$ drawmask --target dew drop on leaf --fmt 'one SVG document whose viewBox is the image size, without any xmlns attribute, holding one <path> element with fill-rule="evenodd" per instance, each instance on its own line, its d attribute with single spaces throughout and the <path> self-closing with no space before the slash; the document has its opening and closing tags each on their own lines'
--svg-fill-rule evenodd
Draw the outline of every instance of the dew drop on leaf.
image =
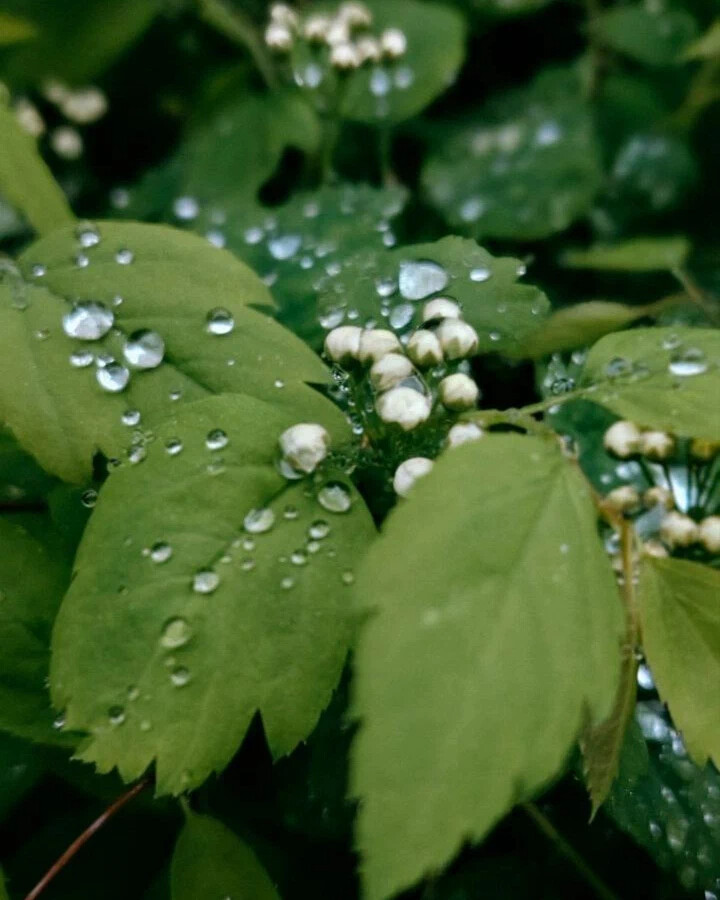
<svg viewBox="0 0 720 900">
<path fill-rule="evenodd" d="M 165 448 L 166 453 L 171 456 L 175 456 L 179 454 L 183 449 L 183 445 L 182 441 L 178 438 L 171 438 L 166 441 Z"/>
<path fill-rule="evenodd" d="M 160 640 L 160 644 L 167 649 L 174 649 L 179 648 L 187 644 L 192 636 L 192 632 L 187 620 L 181 617 L 173 617 L 166 622 L 162 630 Z"/>
<path fill-rule="evenodd" d="M 98 494 L 96 490 L 92 489 L 88 489 L 83 492 L 81 496 L 81 501 L 83 505 L 87 508 L 93 508 L 97 501 Z"/>
<path fill-rule="evenodd" d="M 191 679 L 191 674 L 188 668 L 180 666 L 172 670 L 170 676 L 170 680 L 175 687 L 182 687 L 188 684 Z"/>
<path fill-rule="evenodd" d="M 256 534 L 267 532 L 272 528 L 275 522 L 275 515 L 272 509 L 269 508 L 251 509 L 243 520 L 243 526 L 245 530 L 251 533 Z"/>
<path fill-rule="evenodd" d="M 182 196 L 175 199 L 173 203 L 173 212 L 176 217 L 183 221 L 190 221 L 194 219 L 198 216 L 200 209 L 198 202 L 194 197 L 188 196 Z"/>
<path fill-rule="evenodd" d="M 173 553 L 172 547 L 169 543 L 162 541 L 154 543 L 150 550 L 150 559 L 156 563 L 163 563 L 170 559 Z"/>
<path fill-rule="evenodd" d="M 116 727 L 121 725 L 124 723 L 126 716 L 124 708 L 121 706 L 112 706 L 108 711 L 108 717 L 111 725 Z"/>
<path fill-rule="evenodd" d="M 348 511 L 352 503 L 352 499 L 349 489 L 341 482 L 329 482 L 319 490 L 317 497 L 318 501 L 323 508 L 334 513 L 343 513 Z"/>
<path fill-rule="evenodd" d="M 328 536 L 330 532 L 330 526 L 328 522 L 322 519 L 318 519 L 311 523 L 308 529 L 308 536 L 314 540 L 321 540 Z"/>
<path fill-rule="evenodd" d="M 129 426 L 135 426 L 139 424 L 141 419 L 141 415 L 139 411 L 134 409 L 129 409 L 124 411 L 121 417 L 122 424 Z"/>
<path fill-rule="evenodd" d="M 436 263 L 428 260 L 401 262 L 398 281 L 400 293 L 406 300 L 420 300 L 444 289 L 448 282 L 448 275 L 445 269 Z"/>
<path fill-rule="evenodd" d="M 277 260 L 287 260 L 294 256 L 300 248 L 303 240 L 299 234 L 288 234 L 286 235 L 278 235 L 272 238 L 268 242 L 268 248 L 273 258 Z"/>
<path fill-rule="evenodd" d="M 683 377 L 698 375 L 706 372 L 708 367 L 706 356 L 703 351 L 697 348 L 690 348 L 679 354 L 673 357 L 669 364 L 668 368 L 671 374 Z"/>
<path fill-rule="evenodd" d="M 68 312 L 63 315 L 62 322 L 63 330 L 67 336 L 75 339 L 92 341 L 97 340 L 105 336 L 114 324 L 114 313 L 101 303 L 93 301 L 88 301 L 75 304 Z"/>
<path fill-rule="evenodd" d="M 134 367 L 142 369 L 154 369 L 163 361 L 165 349 L 165 342 L 161 335 L 154 331 L 143 329 L 134 332 L 129 336 L 123 349 L 123 354 L 127 362 Z"/>
<path fill-rule="evenodd" d="M 219 450 L 227 446 L 228 442 L 227 434 L 221 429 L 217 428 L 210 431 L 207 435 L 205 443 L 208 449 L 213 450 Z"/>
<path fill-rule="evenodd" d="M 70 354 L 69 359 L 71 366 L 75 368 L 85 368 L 91 365 L 95 358 L 94 354 L 88 350 L 75 350 Z"/>
<path fill-rule="evenodd" d="M 124 265 L 128 265 L 132 263 L 134 259 L 134 253 L 128 249 L 124 248 L 117 251 L 115 255 L 115 259 L 118 264 Z"/>
<path fill-rule="evenodd" d="M 117 393 L 123 391 L 129 382 L 130 374 L 127 368 L 116 362 L 111 362 L 106 365 L 96 370 L 96 379 L 101 388 L 106 391 L 112 393 Z"/>
<path fill-rule="evenodd" d="M 206 330 L 211 334 L 218 336 L 225 335 L 233 331 L 234 325 L 234 320 L 230 312 L 224 308 L 218 307 L 213 309 L 207 314 L 206 323 Z"/>
<path fill-rule="evenodd" d="M 492 272 L 486 267 L 476 267 L 470 270 L 470 281 L 481 283 L 491 279 Z"/>
<path fill-rule="evenodd" d="M 220 578 L 218 574 L 211 569 L 205 569 L 197 572 L 193 579 L 193 589 L 196 593 L 209 594 L 215 591 L 220 582 Z"/>
</svg>

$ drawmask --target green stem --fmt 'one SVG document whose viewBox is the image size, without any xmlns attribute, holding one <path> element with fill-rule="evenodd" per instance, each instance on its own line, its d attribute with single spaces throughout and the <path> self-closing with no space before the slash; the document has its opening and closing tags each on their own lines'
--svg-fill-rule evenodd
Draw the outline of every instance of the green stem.
<svg viewBox="0 0 720 900">
<path fill-rule="evenodd" d="M 558 831 L 552 823 L 540 810 L 535 803 L 528 802 L 522 804 L 522 808 L 538 829 L 544 835 L 552 842 L 560 853 L 568 859 L 586 882 L 601 900 L 619 900 L 618 896 L 610 889 L 590 867 L 578 853 Z"/>
<path fill-rule="evenodd" d="M 688 132 L 693 128 L 700 116 L 706 108 L 720 99 L 720 61 L 716 56 L 705 61 L 693 78 L 688 92 L 680 107 L 674 112 L 670 121 L 672 125 L 681 131 Z"/>
<path fill-rule="evenodd" d="M 225 4 L 224 0 L 197 0 L 200 18 L 231 41 L 247 50 L 268 87 L 275 90 L 279 85 L 274 65 L 258 32 L 249 16 L 236 7 L 231 9 Z"/>
<path fill-rule="evenodd" d="M 688 297 L 697 305 L 713 324 L 720 324 L 720 310 L 717 303 L 704 291 L 687 270 L 681 267 L 677 267 L 672 270 L 673 275 L 683 287 Z"/>
</svg>

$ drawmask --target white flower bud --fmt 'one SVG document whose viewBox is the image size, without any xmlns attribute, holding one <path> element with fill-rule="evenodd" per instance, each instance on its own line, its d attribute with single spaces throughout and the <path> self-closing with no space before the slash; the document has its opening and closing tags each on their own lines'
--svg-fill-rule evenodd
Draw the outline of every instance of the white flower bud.
<svg viewBox="0 0 720 900">
<path fill-rule="evenodd" d="M 704 547 L 712 554 L 720 553 L 720 515 L 715 515 L 704 518 L 699 525 L 699 538 Z"/>
<path fill-rule="evenodd" d="M 106 95 L 98 88 L 92 87 L 69 91 L 60 104 L 61 111 L 70 120 L 78 124 L 86 124 L 96 121 L 102 117 L 107 110 L 108 105 Z"/>
<path fill-rule="evenodd" d="M 690 451 L 692 456 L 696 459 L 704 461 L 709 461 L 715 456 L 720 448 L 720 443 L 704 439 L 696 439 L 691 442 Z"/>
<path fill-rule="evenodd" d="M 275 22 L 271 22 L 267 27 L 265 31 L 265 42 L 268 47 L 278 52 L 287 52 L 292 48 L 293 42 L 293 35 L 289 28 L 285 25 Z"/>
<path fill-rule="evenodd" d="M 285 430 L 279 438 L 279 444 L 284 459 L 297 471 L 308 473 L 313 472 L 317 466 L 327 455 L 330 443 L 330 436 L 324 427 L 315 423 L 299 423 Z"/>
<path fill-rule="evenodd" d="M 393 480 L 393 486 L 396 493 L 402 497 L 407 497 L 416 481 L 429 473 L 435 464 L 431 459 L 423 457 L 415 457 L 404 461 L 397 468 Z"/>
<path fill-rule="evenodd" d="M 456 447 L 471 442 L 477 441 L 483 436 L 484 432 L 477 424 L 470 422 L 459 422 L 452 426 L 448 433 L 447 442 L 449 447 Z"/>
<path fill-rule="evenodd" d="M 379 42 L 375 38 L 368 36 L 363 36 L 357 40 L 356 47 L 361 64 L 369 60 L 375 62 L 380 60 L 382 54 Z"/>
<path fill-rule="evenodd" d="M 459 305 L 454 301 L 447 298 L 440 297 L 429 301 L 424 305 L 422 313 L 422 319 L 423 323 L 433 320 L 446 318 L 455 319 L 461 318 L 461 310 Z"/>
<path fill-rule="evenodd" d="M 390 28 L 383 31 L 380 37 L 381 48 L 386 56 L 392 59 L 396 59 L 404 55 L 407 49 L 407 41 L 405 33 L 401 30 L 397 28 Z"/>
<path fill-rule="evenodd" d="M 341 70 L 349 70 L 357 68 L 361 62 L 359 54 L 354 44 L 347 42 L 340 42 L 332 45 L 329 58 L 331 65 Z"/>
<path fill-rule="evenodd" d="M 299 18 L 297 12 L 286 3 L 273 3 L 270 9 L 270 18 L 272 22 L 275 22 L 293 30 L 297 29 L 299 22 Z"/>
<path fill-rule="evenodd" d="M 376 408 L 379 416 L 383 422 L 397 424 L 405 431 L 411 430 L 428 419 L 431 411 L 431 402 L 426 396 L 411 388 L 398 386 L 391 389 L 379 397 L 376 404 Z"/>
<path fill-rule="evenodd" d="M 654 460 L 661 461 L 665 460 L 671 456 L 675 447 L 675 443 L 672 436 L 662 431 L 646 431 L 641 434 L 641 453 L 649 459 Z"/>
<path fill-rule="evenodd" d="M 479 395 L 479 390 L 475 382 L 467 375 L 460 373 L 455 373 L 443 378 L 438 387 L 439 397 L 444 406 L 455 411 L 468 410 L 476 405 Z"/>
<path fill-rule="evenodd" d="M 619 458 L 627 458 L 640 451 L 641 441 L 641 432 L 635 424 L 629 421 L 617 421 L 607 429 L 604 435 L 603 442 L 605 448 L 610 453 Z"/>
<path fill-rule="evenodd" d="M 369 329 L 361 332 L 358 357 L 362 363 L 376 362 L 388 353 L 401 351 L 401 345 L 394 332 L 384 329 Z"/>
<path fill-rule="evenodd" d="M 668 550 L 666 548 L 660 541 L 651 539 L 643 543 L 643 551 L 648 556 L 656 558 L 665 558 L 669 556 Z"/>
<path fill-rule="evenodd" d="M 62 158 L 69 160 L 73 160 L 77 159 L 82 155 L 83 149 L 83 141 L 81 135 L 75 128 L 67 126 L 60 126 L 52 131 L 50 138 L 50 144 L 55 153 Z"/>
<path fill-rule="evenodd" d="M 419 329 L 412 334 L 406 347 L 408 355 L 416 365 L 423 367 L 435 365 L 443 361 L 443 352 L 439 339 L 432 331 L 424 329 Z"/>
<path fill-rule="evenodd" d="M 644 492 L 643 501 L 646 507 L 651 508 L 659 505 L 668 510 L 674 509 L 674 499 L 671 491 L 664 487 L 660 486 L 655 486 Z"/>
<path fill-rule="evenodd" d="M 699 536 L 698 525 L 688 516 L 675 511 L 670 511 L 662 521 L 660 529 L 660 535 L 664 543 L 672 547 L 687 547 L 697 541 Z"/>
<path fill-rule="evenodd" d="M 34 137 L 39 137 L 45 132 L 45 123 L 40 113 L 35 105 L 26 99 L 22 98 L 15 103 L 14 110 L 17 119 L 21 127 L 28 133 Z"/>
<path fill-rule="evenodd" d="M 70 90 L 65 83 L 55 79 L 50 79 L 43 83 L 41 88 L 41 92 L 45 99 L 54 104 L 58 105 L 63 102 Z"/>
<path fill-rule="evenodd" d="M 351 27 L 369 27 L 372 23 L 372 13 L 364 3 L 349 0 L 340 5 L 338 12 L 338 17 L 345 21 Z"/>
<path fill-rule="evenodd" d="M 630 485 L 624 485 L 611 491 L 604 497 L 603 502 L 605 506 L 618 512 L 628 512 L 638 508 L 640 501 L 640 496 L 636 488 Z"/>
<path fill-rule="evenodd" d="M 376 390 L 383 391 L 388 390 L 400 381 L 413 373 L 414 369 L 412 364 L 408 358 L 398 353 L 391 352 L 382 357 L 373 364 L 370 370 L 370 379 Z"/>
<path fill-rule="evenodd" d="M 328 16 L 322 15 L 311 15 L 306 20 L 303 27 L 303 32 L 304 36 L 308 41 L 317 42 L 323 42 L 326 38 L 331 25 L 331 20 Z"/>
<path fill-rule="evenodd" d="M 447 318 L 442 321 L 438 327 L 436 332 L 443 350 L 448 359 L 453 360 L 472 356 L 478 347 L 478 335 L 473 327 L 461 320 Z"/>
<path fill-rule="evenodd" d="M 335 18 L 330 22 L 325 36 L 325 40 L 328 45 L 332 47 L 343 44 L 347 44 L 351 41 L 350 30 L 346 22 L 339 18 Z"/>
<path fill-rule="evenodd" d="M 326 336 L 324 344 L 325 354 L 333 361 L 341 363 L 358 358 L 362 329 L 356 326 L 340 326 L 330 331 Z"/>
</svg>

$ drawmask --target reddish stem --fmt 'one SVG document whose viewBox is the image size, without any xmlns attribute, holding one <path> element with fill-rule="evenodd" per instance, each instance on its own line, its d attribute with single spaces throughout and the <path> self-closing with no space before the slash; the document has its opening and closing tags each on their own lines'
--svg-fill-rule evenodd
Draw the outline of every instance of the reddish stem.
<svg viewBox="0 0 720 900">
<path fill-rule="evenodd" d="M 26 896 L 25 900 L 36 900 L 47 886 L 94 834 L 102 828 L 115 814 L 140 793 L 150 784 L 151 778 L 147 777 L 134 785 L 126 792 L 119 797 L 66 849 L 32 890 Z"/>
</svg>

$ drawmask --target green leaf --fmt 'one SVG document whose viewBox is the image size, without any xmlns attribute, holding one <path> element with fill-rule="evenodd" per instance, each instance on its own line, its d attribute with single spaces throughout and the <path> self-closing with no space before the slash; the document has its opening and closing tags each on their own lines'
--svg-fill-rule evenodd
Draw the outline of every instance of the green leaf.
<svg viewBox="0 0 720 900">
<path fill-rule="evenodd" d="M 58 743 L 58 736 L 52 727 L 53 716 L 46 687 L 49 664 L 50 633 L 55 615 L 69 578 L 69 567 L 51 533 L 50 523 L 44 515 L 23 516 L 15 515 L 0 517 L 0 647 L 0 730 L 41 743 Z"/>
<path fill-rule="evenodd" d="M 32 790 L 45 772 L 45 766 L 42 750 L 38 747 L 0 731 L 0 823 L 4 824 L 13 810 L 26 794 Z"/>
<path fill-rule="evenodd" d="M 158 792 L 178 793 L 199 785 L 213 771 L 223 769 L 239 746 L 255 712 L 260 710 L 271 751 L 276 757 L 287 753 L 311 732 L 339 678 L 351 636 L 354 614 L 346 581 L 375 530 L 360 498 L 347 486 L 353 507 L 345 514 L 328 512 L 315 497 L 328 480 L 347 480 L 329 473 L 316 485 L 285 481 L 276 467 L 279 433 L 299 420 L 321 422 L 332 432 L 335 448 L 348 432 L 343 415 L 318 393 L 288 386 L 279 393 L 286 398 L 273 404 L 245 396 L 222 396 L 187 406 L 159 428 L 143 463 L 112 473 L 103 488 L 76 557 L 76 575 L 61 608 L 53 638 L 51 685 L 56 708 L 65 709 L 67 726 L 91 734 L 79 756 L 105 772 L 116 766 L 125 781 L 138 777 L 155 760 Z M 266 533 L 243 533 L 243 520 L 250 510 L 270 506 L 276 524 Z M 220 579 L 217 589 L 205 594 L 193 588 L 196 574 L 211 569 Z M 228 444 L 214 453 L 206 447 L 207 434 L 220 427 L 226 433 Z M 183 449 L 171 456 L 165 449 L 169 441 L 181 441 Z M 160 542 L 170 545 L 156 562 L 152 547 Z M 317 533 L 330 529 L 326 539 L 308 537 L 313 522 Z"/>
<path fill-rule="evenodd" d="M 605 270 L 628 272 L 646 272 L 675 269 L 684 266 L 691 249 L 690 240 L 681 236 L 676 237 L 634 238 L 618 244 L 595 245 L 583 250 L 578 249 L 566 251 L 561 258 L 562 264 L 569 268 Z"/>
<path fill-rule="evenodd" d="M 201 897 L 216 898 L 231 898 L 235 900 L 281 900 L 269 876 L 251 849 L 236 835 L 218 821 L 208 816 L 189 813 L 174 852 L 171 870 L 171 884 L 172 900 L 197 900 Z"/>
<path fill-rule="evenodd" d="M 4 61 L 0 71 L 14 85 L 24 86 L 37 83 L 46 78 L 62 78 L 73 83 L 86 83 L 98 75 L 133 42 L 138 38 L 149 25 L 160 9 L 159 0 L 68 0 L 63 4 L 49 3 L 44 0 L 4 0 L 4 10 L 12 15 L 20 15 L 37 31 L 37 37 L 14 48 Z"/>
<path fill-rule="evenodd" d="M 14 207 L 20 210 L 34 229 L 42 234 L 73 221 L 73 214 L 63 193 L 39 154 L 35 139 L 22 129 L 13 111 L 2 103 L 0 97 L 0 191 Z"/>
<path fill-rule="evenodd" d="M 582 99 L 579 76 L 575 72 L 558 70 L 543 73 L 528 87 L 507 93 L 490 102 L 475 122 L 461 125 L 449 134 L 443 133 L 441 146 L 429 157 L 422 171 L 422 184 L 431 202 L 449 224 L 478 238 L 487 237 L 520 240 L 531 240 L 544 238 L 563 230 L 588 212 L 601 181 L 600 160 L 589 107 Z"/>
<path fill-rule="evenodd" d="M 638 595 L 641 617 L 644 649 L 661 697 L 668 705 L 673 718 L 693 758 L 701 765 L 709 758 L 717 765 L 720 760 L 720 730 L 713 686 L 720 674 L 720 571 L 703 564 L 677 559 L 648 558 L 643 561 Z"/>
<path fill-rule="evenodd" d="M 0 47 L 28 40 L 36 35 L 36 30 L 35 26 L 24 18 L 4 12 L 0 12 Z"/>
<path fill-rule="evenodd" d="M 635 656 L 635 646 L 623 647 L 621 678 L 612 712 L 606 720 L 584 730 L 580 741 L 583 757 L 584 776 L 592 805 L 591 820 L 607 799 L 617 776 L 626 735 L 634 714 L 637 690 L 636 678 L 638 665 Z"/>
<path fill-rule="evenodd" d="M 36 502 L 47 494 L 55 484 L 55 480 L 42 471 L 34 460 L 21 449 L 13 437 L 5 430 L 0 429 L 0 502 L 6 505 L 25 504 Z"/>
<path fill-rule="evenodd" d="M 387 28 L 400 28 L 407 38 L 407 52 L 396 62 L 365 66 L 348 76 L 340 108 L 342 116 L 352 120 L 377 123 L 384 126 L 404 120 L 419 113 L 454 82 L 465 55 L 465 24 L 462 15 L 442 3 L 419 0 L 371 0 L 367 4 L 373 12 L 373 31 L 380 32 Z M 294 61 L 296 73 L 300 64 L 308 65 L 308 59 Z"/>
<path fill-rule="evenodd" d="M 266 288 L 244 264 L 196 236 L 160 226 L 110 222 L 60 231 L 31 246 L 19 259 L 20 275 L 10 272 L 0 284 L 0 331 L 3 351 L 0 355 L 0 415 L 46 470 L 70 482 L 86 483 L 95 450 L 119 459 L 137 455 L 155 423 L 169 417 L 180 404 L 215 394 L 236 393 L 282 402 L 282 384 L 326 381 L 326 370 L 314 353 L 294 336 L 250 306 L 272 303 Z M 123 364 L 123 350 L 130 335 L 145 328 L 160 334 L 165 344 L 164 361 L 155 369 L 133 371 L 126 389 L 112 394 L 99 386 L 96 365 L 77 368 L 70 363 L 71 353 L 105 354 Z M 100 302 L 114 314 L 114 328 L 98 341 L 79 341 L 64 334 L 62 320 L 76 301 Z M 213 309 L 225 309 L 235 322 L 232 332 L 216 335 L 207 331 L 207 317 Z M 122 416 L 128 409 L 141 413 L 140 423 L 123 424 Z M 88 234 L 98 234 L 100 243 L 84 249 Z"/>
<path fill-rule="evenodd" d="M 682 57 L 687 60 L 693 60 L 714 59 L 720 56 L 720 17 L 712 23 L 705 33 L 690 44 L 685 50 Z"/>
<path fill-rule="evenodd" d="M 471 0 L 472 6 L 482 14 L 500 17 L 506 17 L 531 13 L 547 5 L 551 0 Z M 464 7 L 464 0 L 459 0 L 459 4 Z"/>
<path fill-rule="evenodd" d="M 570 350 L 589 345 L 608 334 L 622 328 L 643 317 L 657 315 L 668 305 L 663 302 L 634 306 L 606 301 L 595 300 L 564 307 L 553 312 L 537 331 L 531 334 L 522 342 L 517 355 L 537 359 L 558 351 Z"/>
<path fill-rule="evenodd" d="M 679 60 L 682 50 L 696 35 L 698 30 L 696 20 L 689 12 L 680 8 L 667 8 L 663 5 L 654 10 L 643 3 L 631 6 L 621 6 L 604 12 L 593 19 L 592 28 L 596 36 L 609 47 L 647 65 L 654 66 L 671 65 Z"/>
<path fill-rule="evenodd" d="M 387 320 L 389 326 L 402 333 L 420 325 L 423 302 L 433 296 L 448 296 L 462 305 L 464 318 L 477 330 L 479 338 L 478 352 L 508 352 L 521 354 L 524 340 L 535 330 L 550 305 L 541 289 L 518 283 L 526 268 L 518 259 L 493 256 L 471 240 L 450 236 L 433 243 L 406 246 L 387 252 L 381 251 L 360 253 L 346 261 L 340 273 L 322 281 L 319 305 L 321 321 L 327 329 L 348 321 Z M 434 263 L 431 278 L 423 277 L 423 264 Z"/>
<path fill-rule="evenodd" d="M 587 713 L 594 722 L 608 716 L 617 687 L 622 614 L 612 571 L 596 532 L 596 513 L 584 479 L 551 441 L 513 435 L 497 435 L 448 451 L 392 515 L 365 559 L 358 577 L 358 595 L 373 605 L 373 614 L 361 635 L 356 656 L 355 711 L 361 722 L 353 753 L 353 790 L 361 800 L 357 842 L 362 855 L 366 896 L 372 900 L 386 897 L 445 865 L 466 840 L 480 840 L 517 800 L 537 792 L 559 771 Z"/>
<path fill-rule="evenodd" d="M 639 723 L 629 730 L 618 780 L 604 809 L 620 827 L 634 838 L 662 868 L 674 873 L 685 889 L 693 892 L 715 892 L 720 868 L 720 777 L 712 764 L 701 768 L 693 764 L 687 755 L 681 737 L 669 721 L 662 704 L 655 701 L 639 702 L 636 716 Z"/>
<path fill-rule="evenodd" d="M 635 329 L 606 336 L 591 349 L 584 369 L 581 386 L 592 385 L 587 397 L 615 412 L 618 416 L 630 419 L 642 426 L 668 431 L 678 435 L 702 437 L 720 441 L 720 409 L 716 400 L 720 389 L 720 330 L 679 327 Z"/>
</svg>

